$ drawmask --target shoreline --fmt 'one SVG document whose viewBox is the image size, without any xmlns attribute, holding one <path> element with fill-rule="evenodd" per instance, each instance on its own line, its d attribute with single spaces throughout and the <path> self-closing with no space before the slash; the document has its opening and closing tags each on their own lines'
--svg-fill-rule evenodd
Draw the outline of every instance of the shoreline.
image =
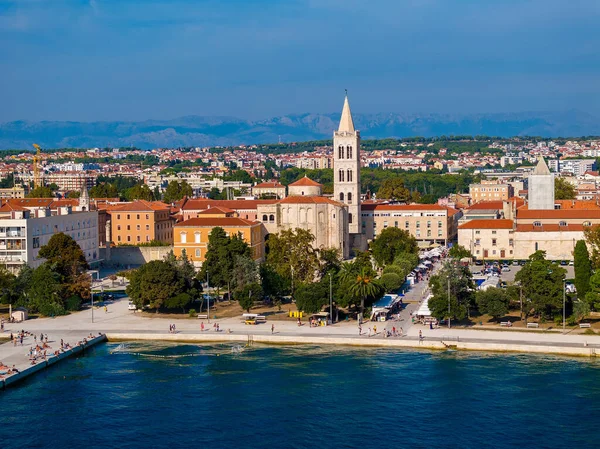
<svg viewBox="0 0 600 449">
<path fill-rule="evenodd" d="M 531 343 L 487 342 L 460 341 L 459 339 L 425 339 L 421 342 L 417 339 L 388 339 L 378 338 L 368 339 L 347 337 L 295 336 L 252 334 L 159 334 L 137 333 L 108 332 L 106 336 L 107 342 L 144 341 L 161 341 L 177 343 L 216 343 L 237 342 L 251 345 L 255 343 L 270 345 L 306 345 L 367 347 L 422 349 L 443 351 L 448 350 L 457 350 L 502 353 L 522 353 L 545 354 L 594 358 L 600 356 L 600 348 L 595 347 L 553 344 L 548 345 Z"/>
</svg>

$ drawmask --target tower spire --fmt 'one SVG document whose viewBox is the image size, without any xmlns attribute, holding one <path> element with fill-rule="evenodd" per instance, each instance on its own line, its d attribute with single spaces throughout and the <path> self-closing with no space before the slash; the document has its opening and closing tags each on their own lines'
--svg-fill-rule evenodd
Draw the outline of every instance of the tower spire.
<svg viewBox="0 0 600 449">
<path fill-rule="evenodd" d="M 347 93 L 347 89 L 346 92 L 345 99 L 341 116 L 338 132 L 347 132 L 354 133 L 355 131 L 354 125 L 351 113 Z"/>
</svg>

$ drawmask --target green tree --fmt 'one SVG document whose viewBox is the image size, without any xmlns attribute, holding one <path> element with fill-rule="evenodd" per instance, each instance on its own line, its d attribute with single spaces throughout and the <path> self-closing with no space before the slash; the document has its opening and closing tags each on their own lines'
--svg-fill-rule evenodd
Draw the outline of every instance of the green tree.
<svg viewBox="0 0 600 449">
<path fill-rule="evenodd" d="M 291 280 L 283 277 L 270 265 L 266 263 L 260 264 L 260 282 L 263 287 L 265 295 L 278 298 L 281 298 L 289 292 L 291 283 Z"/>
<path fill-rule="evenodd" d="M 476 302 L 480 313 L 488 314 L 494 318 L 497 319 L 504 316 L 508 313 L 508 309 L 510 298 L 506 290 L 499 288 L 488 288 L 484 290 L 479 290 L 476 294 Z"/>
<path fill-rule="evenodd" d="M 329 286 L 327 282 L 319 282 L 315 283 L 301 283 L 296 290 L 295 295 L 296 305 L 299 310 L 310 314 L 320 312 L 324 304 L 328 303 Z"/>
<path fill-rule="evenodd" d="M 119 198 L 119 193 L 117 188 L 112 184 L 104 182 L 95 186 L 90 189 L 89 194 L 90 198 Z"/>
<path fill-rule="evenodd" d="M 590 314 L 590 306 L 588 302 L 586 301 L 580 300 L 576 300 L 573 304 L 573 314 L 577 321 L 580 321 L 585 318 Z"/>
<path fill-rule="evenodd" d="M 67 198 L 71 199 L 75 199 L 80 198 L 81 192 L 77 191 L 72 191 L 68 193 Z"/>
<path fill-rule="evenodd" d="M 129 201 L 140 200 L 153 201 L 154 197 L 153 193 L 149 186 L 145 184 L 138 184 L 130 188 L 125 191 L 125 198 Z"/>
<path fill-rule="evenodd" d="M 54 194 L 50 187 L 45 186 L 41 186 L 36 188 L 35 188 L 30 191 L 27 196 L 29 198 L 54 198 Z"/>
<path fill-rule="evenodd" d="M 398 274 L 389 272 L 382 275 L 380 279 L 382 284 L 384 288 L 387 293 L 393 293 L 397 291 L 402 285 L 404 281 Z"/>
<path fill-rule="evenodd" d="M 46 316 L 53 316 L 65 314 L 63 303 L 60 296 L 61 286 L 60 275 L 51 269 L 49 264 L 45 263 L 34 269 L 30 276 L 31 283 L 27 288 L 25 293 L 27 300 L 27 305 L 31 311 L 40 313 Z"/>
<path fill-rule="evenodd" d="M 433 316 L 439 319 L 447 318 L 462 319 L 469 315 L 469 311 L 474 299 L 474 285 L 472 279 L 472 275 L 468 268 L 455 263 L 454 261 L 447 261 L 442 267 L 439 272 L 431 277 L 429 282 L 429 286 L 433 295 L 428 302 L 429 308 Z M 450 313 L 448 313 L 448 307 L 450 303 Z"/>
<path fill-rule="evenodd" d="M 418 247 L 415 238 L 406 231 L 395 227 L 386 228 L 371 242 L 370 247 L 373 257 L 379 266 L 384 266 L 392 263 L 397 256 L 403 253 L 418 254 Z"/>
<path fill-rule="evenodd" d="M 585 240 L 588 246 L 591 250 L 591 259 L 592 265 L 595 270 L 600 269 L 600 225 L 593 226 L 584 228 L 584 234 Z"/>
<path fill-rule="evenodd" d="M 306 283 L 313 282 L 320 266 L 317 252 L 313 247 L 314 236 L 307 230 L 297 228 L 294 230 L 290 229 L 281 231 L 276 234 L 271 234 L 266 242 L 266 261 L 281 277 L 292 279 L 297 283 Z"/>
<path fill-rule="evenodd" d="M 460 260 L 464 258 L 472 258 L 472 256 L 471 252 L 464 247 L 460 245 L 454 245 L 449 251 L 449 256 L 455 259 Z"/>
<path fill-rule="evenodd" d="M 138 308 L 148 305 L 150 307 L 155 309 L 157 313 L 167 300 L 183 292 L 185 288 L 185 281 L 180 275 L 175 267 L 167 261 L 152 261 L 141 266 L 131 277 L 130 283 L 126 291 Z"/>
<path fill-rule="evenodd" d="M 584 299 L 590 287 L 591 269 L 591 263 L 587 247 L 584 240 L 578 240 L 575 246 L 574 253 L 574 261 L 575 277 L 574 282 L 578 297 Z"/>
<path fill-rule="evenodd" d="M 184 196 L 191 197 L 193 196 L 193 190 L 191 186 L 184 180 L 180 182 L 175 180 L 169 183 L 164 193 L 164 202 L 169 203 L 181 200 Z"/>
<path fill-rule="evenodd" d="M 329 273 L 336 273 L 340 270 L 342 261 L 341 259 L 340 250 L 333 248 L 328 249 L 320 249 L 319 254 L 320 272 L 321 278 L 325 277 Z"/>
<path fill-rule="evenodd" d="M 577 194 L 575 187 L 570 183 L 563 178 L 556 177 L 554 186 L 555 194 L 555 200 L 566 200 L 575 199 Z"/>
<path fill-rule="evenodd" d="M 232 278 L 233 276 L 233 288 L 236 289 L 244 288 L 246 285 L 251 284 L 258 283 L 260 278 L 259 275 L 259 271 L 257 263 L 250 257 L 246 255 L 235 255 L 234 260 Z"/>
<path fill-rule="evenodd" d="M 238 301 L 243 310 L 246 310 L 246 312 L 250 312 L 251 306 L 252 308 L 255 302 L 261 300 L 262 296 L 262 286 L 258 283 L 254 283 L 250 284 L 246 284 L 243 288 L 239 289 L 234 292 L 234 299 Z"/>
<path fill-rule="evenodd" d="M 589 290 L 585 296 L 585 300 L 589 305 L 592 308 L 597 311 L 600 310 L 600 271 L 598 271 L 591 276 L 589 286 Z M 581 299 L 581 295 L 577 297 Z"/>
<path fill-rule="evenodd" d="M 342 281 L 347 283 L 349 293 L 354 300 L 355 305 L 360 300 L 360 313 L 363 314 L 366 300 L 373 300 L 383 293 L 383 288 L 380 282 L 375 277 L 373 271 L 366 268 L 361 268 L 357 273 L 350 270 L 342 270 Z"/>
<path fill-rule="evenodd" d="M 377 199 L 386 199 L 401 202 L 409 202 L 411 199 L 411 194 L 410 190 L 406 188 L 403 179 L 399 177 L 395 177 L 393 178 L 387 179 L 383 182 L 381 186 L 377 192 Z"/>
<path fill-rule="evenodd" d="M 182 292 L 173 296 L 166 298 L 164 302 L 164 306 L 170 309 L 181 308 L 183 313 L 185 313 L 185 308 L 192 302 L 192 297 L 188 293 Z"/>
<path fill-rule="evenodd" d="M 525 320 L 534 311 L 542 315 L 551 316 L 552 311 L 562 307 L 563 286 L 566 270 L 554 263 L 545 259 L 545 251 L 537 251 L 531 255 L 529 259 L 519 272 L 515 275 L 515 281 L 520 282 L 522 286 L 523 296 L 523 309 L 525 316 Z"/>
</svg>

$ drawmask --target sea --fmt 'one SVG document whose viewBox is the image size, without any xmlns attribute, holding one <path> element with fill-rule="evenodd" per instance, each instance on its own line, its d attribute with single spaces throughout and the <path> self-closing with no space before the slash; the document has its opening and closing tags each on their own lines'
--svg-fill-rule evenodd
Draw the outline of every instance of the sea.
<svg viewBox="0 0 600 449">
<path fill-rule="evenodd" d="M 41 372 L 13 388 L 0 392 L 0 447 L 5 448 L 297 448 L 578 448 L 600 448 L 600 360 L 522 354 L 514 355 L 448 351 L 441 352 L 307 346 L 273 347 L 266 346 L 126 343 L 92 347 L 84 356 L 72 358 Z"/>
</svg>

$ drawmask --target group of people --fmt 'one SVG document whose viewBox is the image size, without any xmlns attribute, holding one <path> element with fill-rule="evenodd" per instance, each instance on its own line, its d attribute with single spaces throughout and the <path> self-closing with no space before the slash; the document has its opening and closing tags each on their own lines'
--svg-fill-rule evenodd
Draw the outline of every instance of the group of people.
<svg viewBox="0 0 600 449">
<path fill-rule="evenodd" d="M 394 325 L 390 331 L 386 328 L 383 329 L 382 334 L 384 338 L 395 337 L 404 337 L 404 332 L 402 327 L 397 329 Z M 372 328 L 368 326 L 368 337 L 377 335 L 377 325 L 375 324 Z M 360 322 L 358 327 L 359 331 L 359 335 L 363 335 L 362 325 Z"/>
<path fill-rule="evenodd" d="M 19 373 L 19 371 L 15 366 L 13 363 L 12 368 L 0 361 L 0 378 L 4 378 L 6 375 L 10 375 Z"/>
<path fill-rule="evenodd" d="M 169 325 L 169 333 L 176 333 L 176 326 L 174 323 Z"/>
</svg>

